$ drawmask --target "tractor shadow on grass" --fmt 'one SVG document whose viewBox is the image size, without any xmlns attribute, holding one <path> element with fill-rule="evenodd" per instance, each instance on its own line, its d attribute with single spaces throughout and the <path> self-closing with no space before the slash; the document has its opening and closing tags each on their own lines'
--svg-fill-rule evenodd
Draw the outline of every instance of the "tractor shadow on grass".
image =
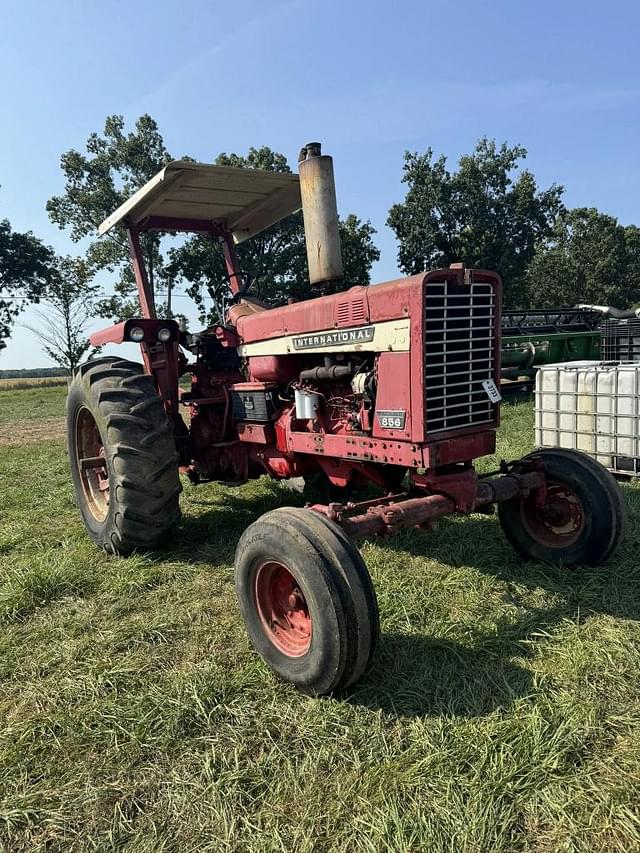
<svg viewBox="0 0 640 853">
<path fill-rule="evenodd" d="M 394 717 L 458 716 L 471 717 L 485 716 L 499 709 L 508 708 L 515 700 L 534 694 L 533 674 L 517 662 L 517 657 L 526 655 L 525 648 L 515 643 L 501 642 L 496 636 L 479 638 L 469 647 L 445 638 L 388 633 L 382 635 L 371 668 L 365 676 L 344 698 L 352 705 L 381 710 Z"/>
<path fill-rule="evenodd" d="M 347 698 L 353 704 L 380 709 L 394 716 L 426 716 L 436 714 L 480 717 L 535 692 L 531 672 L 517 663 L 531 654 L 532 643 L 541 642 L 564 621 L 583 622 L 598 614 L 640 621 L 640 566 L 637 556 L 640 544 L 640 489 L 623 486 L 629 516 L 625 540 L 616 555 L 604 566 L 572 569 L 523 561 L 510 549 L 495 518 L 473 516 L 468 518 L 443 521 L 439 530 L 428 533 L 408 531 L 385 541 L 384 546 L 398 555 L 421 558 L 456 569 L 475 569 L 500 581 L 492 607 L 502 599 L 512 613 L 517 606 L 518 618 L 504 616 L 490 633 L 475 632 L 469 639 L 469 646 L 445 638 L 389 633 L 382 636 L 372 668 Z M 551 595 L 554 603 L 548 607 L 531 606 L 528 593 Z"/>
<path fill-rule="evenodd" d="M 640 621 L 640 562 L 636 556 L 640 551 L 640 488 L 622 485 L 628 511 L 628 522 L 625 540 L 618 552 L 608 564 L 595 568 L 586 567 L 573 570 L 534 562 L 524 562 L 510 547 L 495 516 L 473 516 L 442 519 L 440 529 L 431 532 L 403 531 L 390 538 L 373 540 L 378 547 L 393 552 L 394 556 L 405 555 L 439 563 L 452 568 L 471 568 L 502 581 L 510 591 L 505 594 L 505 603 L 518 603 L 517 588 L 541 589 L 565 600 L 565 615 L 599 613 Z M 202 488 L 189 494 L 189 505 L 178 533 L 159 559 L 178 559 L 188 562 L 206 562 L 213 566 L 233 563 L 236 542 L 247 527 L 264 513 L 281 506 L 304 506 L 304 497 L 272 481 L 262 480 L 258 492 L 237 489 L 211 494 Z"/>
<path fill-rule="evenodd" d="M 533 698 L 537 692 L 533 671 L 524 665 L 535 652 L 534 637 L 538 641 L 569 615 L 562 604 L 551 608 L 524 607 L 518 619 L 508 615 L 498 619 L 491 631 L 471 630 L 467 645 L 444 637 L 433 637 L 416 634 L 382 633 L 370 670 L 344 697 L 351 704 L 381 711 L 395 717 L 417 717 L 440 716 L 479 717 L 508 708 L 519 699 Z"/>
<path fill-rule="evenodd" d="M 281 487 L 276 482 L 264 479 L 259 481 L 258 492 L 244 488 L 228 488 L 221 491 L 218 486 L 213 494 L 205 485 L 192 490 L 187 494 L 187 506 L 178 530 L 158 559 L 178 560 L 189 563 L 206 563 L 213 567 L 221 565 L 228 566 L 233 564 L 237 541 L 247 527 L 265 513 L 281 506 L 304 506 L 304 500 L 301 495 Z"/>
<path fill-rule="evenodd" d="M 563 602 L 562 618 L 586 618 L 591 614 L 604 614 L 619 618 L 640 620 L 640 562 L 637 555 L 640 551 L 640 489 L 622 485 L 628 514 L 625 538 L 615 555 L 603 566 L 571 568 L 524 560 L 515 553 L 505 538 L 496 516 L 479 516 L 444 518 L 439 529 L 431 532 L 405 531 L 384 541 L 384 545 L 397 555 L 401 553 L 450 566 L 454 570 L 461 568 L 471 568 L 501 581 L 502 593 L 506 604 L 520 604 L 519 590 L 542 590 Z"/>
<path fill-rule="evenodd" d="M 400 555 L 432 562 L 436 572 L 472 569 L 497 580 L 493 603 L 502 599 L 512 615 L 499 620 L 490 634 L 475 633 L 466 645 L 450 639 L 417 634 L 383 633 L 370 671 L 343 698 L 354 705 L 377 709 L 394 716 L 450 715 L 472 717 L 485 715 L 535 693 L 532 672 L 518 662 L 526 660 L 532 636 L 552 632 L 563 620 L 584 621 L 596 613 L 636 620 L 640 619 L 640 565 L 636 556 L 640 548 L 640 489 L 622 486 L 630 513 L 625 543 L 606 566 L 572 570 L 521 560 L 506 542 L 496 517 L 484 516 L 444 519 L 439 529 L 431 532 L 405 531 L 374 544 L 393 553 L 393 561 L 397 566 Z M 304 498 L 271 482 L 261 482 L 257 492 L 243 489 L 211 493 L 203 489 L 188 495 L 189 506 L 180 533 L 162 557 L 228 568 L 233 562 L 236 543 L 243 531 L 262 514 L 280 506 L 303 506 Z M 530 607 L 529 591 L 552 596 L 553 604 L 546 608 Z M 428 572 L 420 566 L 420 581 L 428 582 Z M 519 617 L 513 621 L 513 606 L 518 607 Z M 416 574 L 408 559 L 406 572 Z"/>
</svg>

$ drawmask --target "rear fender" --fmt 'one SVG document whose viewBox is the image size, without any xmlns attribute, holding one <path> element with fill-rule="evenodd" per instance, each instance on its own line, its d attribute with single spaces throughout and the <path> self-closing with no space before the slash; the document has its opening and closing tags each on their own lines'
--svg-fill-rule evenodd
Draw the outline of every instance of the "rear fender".
<svg viewBox="0 0 640 853">
<path fill-rule="evenodd" d="M 170 417 L 179 419 L 179 400 L 178 381 L 181 370 L 179 348 L 179 328 L 176 321 L 165 319 L 132 318 L 93 333 L 90 337 L 90 341 L 93 346 L 102 346 L 108 344 L 119 344 L 127 342 L 139 343 L 146 372 L 154 376 L 160 394 Z M 164 341 L 159 340 L 158 334 L 161 329 L 168 329 L 171 335 Z M 133 329 L 141 329 L 143 333 L 142 338 L 134 333 L 137 340 L 131 337 Z"/>
</svg>

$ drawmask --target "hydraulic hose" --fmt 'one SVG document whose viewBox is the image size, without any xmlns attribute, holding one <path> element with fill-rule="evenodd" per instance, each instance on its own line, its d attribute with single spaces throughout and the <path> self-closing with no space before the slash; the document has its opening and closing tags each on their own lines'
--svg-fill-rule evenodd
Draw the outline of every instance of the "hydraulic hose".
<svg viewBox="0 0 640 853">
<path fill-rule="evenodd" d="M 330 381 L 351 376 L 353 368 L 349 365 L 332 365 L 330 366 L 319 366 L 301 371 L 299 375 L 301 381 Z"/>
</svg>

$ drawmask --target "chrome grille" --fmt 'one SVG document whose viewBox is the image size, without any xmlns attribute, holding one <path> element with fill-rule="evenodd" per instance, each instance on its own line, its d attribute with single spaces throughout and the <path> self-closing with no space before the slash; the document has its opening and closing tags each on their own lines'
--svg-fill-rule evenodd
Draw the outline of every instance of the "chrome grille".
<svg viewBox="0 0 640 853">
<path fill-rule="evenodd" d="M 494 407 L 482 385 L 483 381 L 494 378 L 495 314 L 495 295 L 491 283 L 473 283 L 466 287 L 453 282 L 428 282 L 425 288 L 424 314 L 425 403 L 427 432 L 431 434 L 438 431 L 458 429 L 495 421 Z"/>
</svg>

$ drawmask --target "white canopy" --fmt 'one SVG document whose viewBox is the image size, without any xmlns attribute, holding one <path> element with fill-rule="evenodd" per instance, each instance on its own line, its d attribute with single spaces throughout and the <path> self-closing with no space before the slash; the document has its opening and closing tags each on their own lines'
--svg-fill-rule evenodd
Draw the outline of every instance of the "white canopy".
<svg viewBox="0 0 640 853">
<path fill-rule="evenodd" d="M 214 223 L 221 224 L 232 233 L 235 243 L 240 243 L 302 208 L 298 174 L 272 172 L 182 161 L 173 161 L 166 166 L 99 225 L 98 231 L 101 236 L 117 224 L 142 225 L 150 217 L 191 220 L 209 224 Z"/>
</svg>

